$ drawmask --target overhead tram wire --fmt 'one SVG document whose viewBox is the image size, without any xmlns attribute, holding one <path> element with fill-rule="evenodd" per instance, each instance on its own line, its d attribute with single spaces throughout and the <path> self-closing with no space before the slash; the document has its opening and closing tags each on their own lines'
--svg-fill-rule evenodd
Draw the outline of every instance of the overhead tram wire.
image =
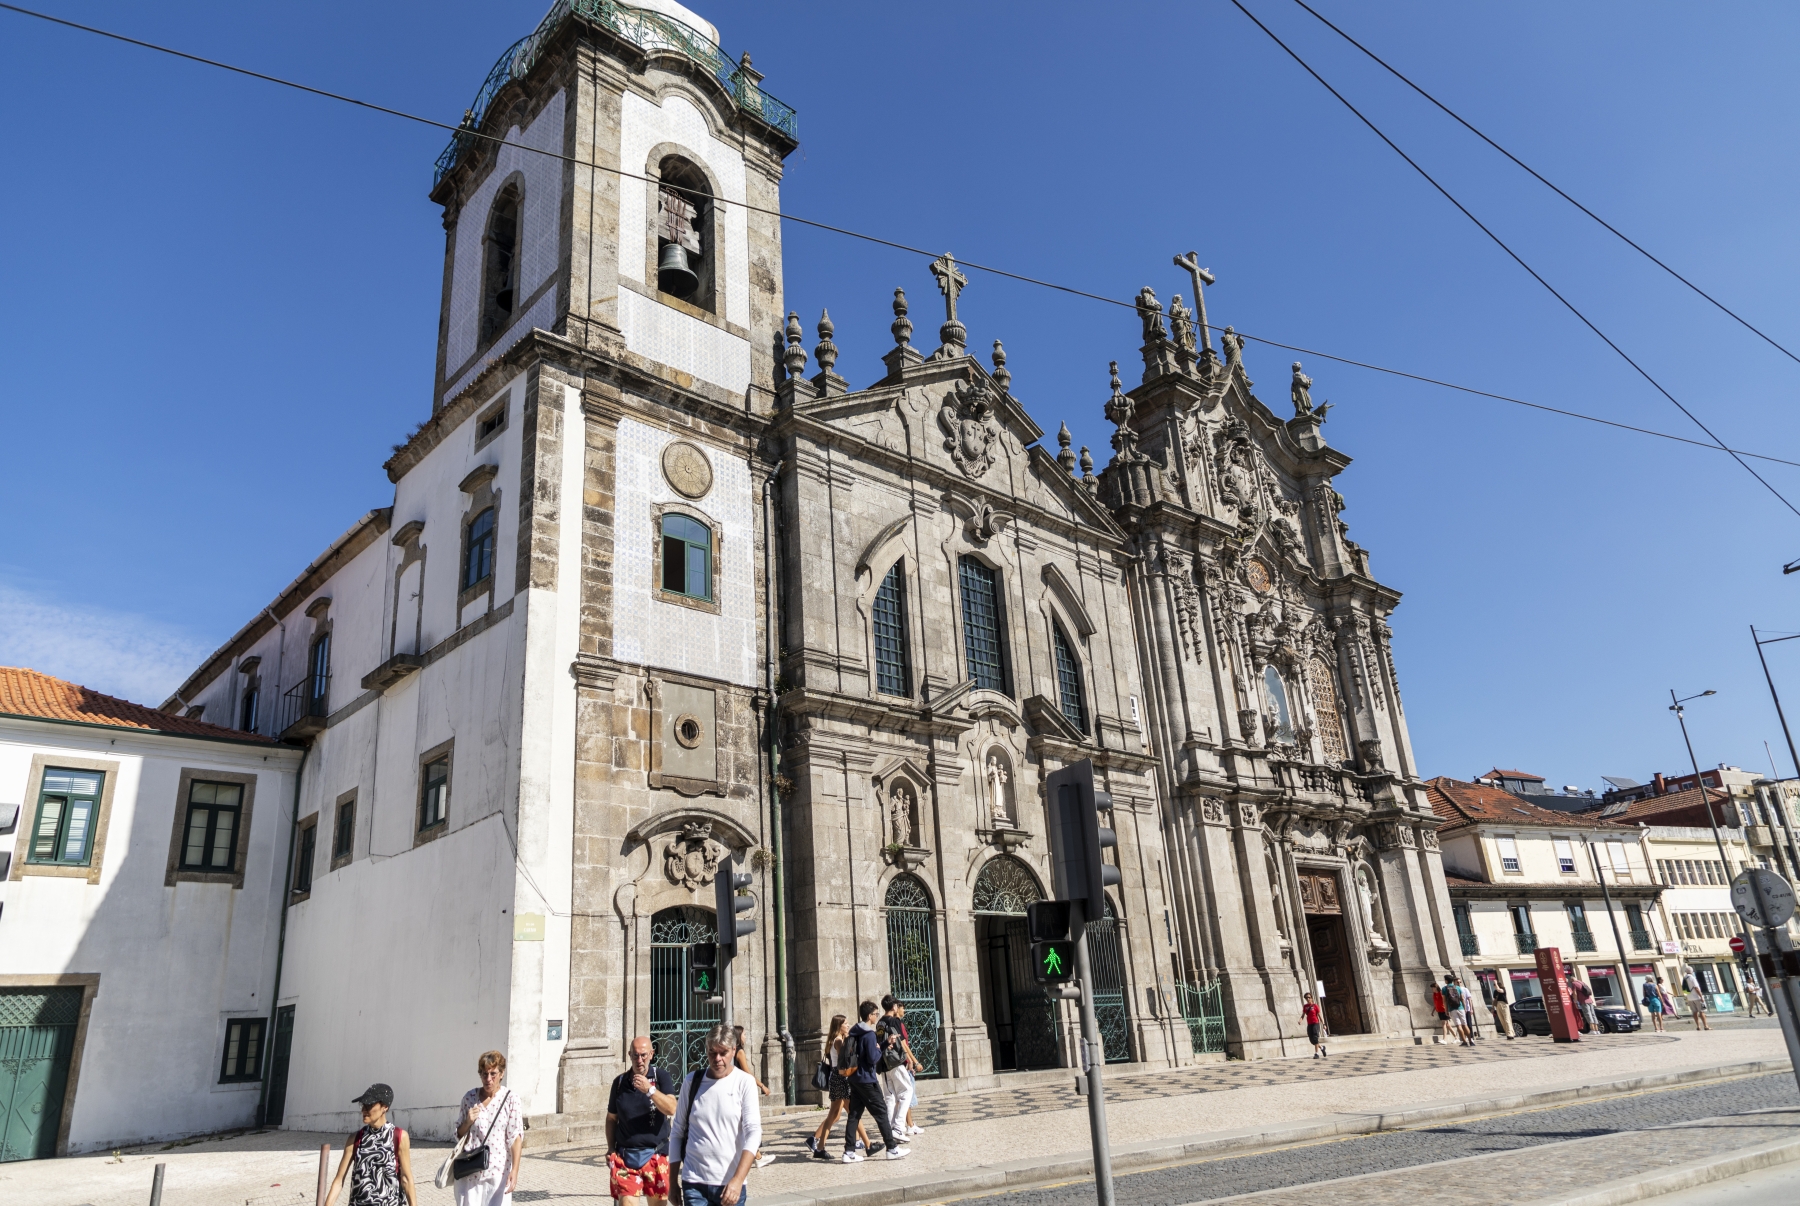
<svg viewBox="0 0 1800 1206">
<path fill-rule="evenodd" d="M 1512 153 L 1308 4 L 1305 0 L 1294 0 L 1298 5 L 1366 56 L 1492 148 L 1696 294 L 1790 359 L 1800 364 L 1800 357 L 1687 278 Z"/>
<path fill-rule="evenodd" d="M 511 142 L 491 134 L 423 116 L 18 6 L 0 0 L 0 9 L 262 81 L 406 120 L 633 180 L 657 183 L 649 177 L 548 150 Z M 1442 388 L 1710 450 L 1800 468 L 1800 461 L 1727 447 L 1505 395 L 1238 331 L 1240 338 L 1289 351 Z M 931 259 L 942 253 L 792 214 L 716 196 L 713 201 Z M 987 265 L 958 259 L 958 266 L 1135 311 L 1135 303 Z M 1221 331 L 1216 325 L 1206 324 L 1211 331 Z"/>
<path fill-rule="evenodd" d="M 1529 264 L 1377 126 L 1239 0 L 1228 1 L 1243 14 L 1446 199 L 1542 286 L 1656 390 L 1706 434 L 1719 449 L 1724 450 L 1798 518 L 1800 510 L 1738 454 L 1732 451 L 1713 431 Z"/>
</svg>

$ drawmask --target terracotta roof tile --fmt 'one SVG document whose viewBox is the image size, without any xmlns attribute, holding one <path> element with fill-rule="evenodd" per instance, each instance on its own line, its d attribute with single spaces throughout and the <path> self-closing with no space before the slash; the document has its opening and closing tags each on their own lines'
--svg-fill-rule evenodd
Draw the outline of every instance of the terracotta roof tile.
<svg viewBox="0 0 1800 1206">
<path fill-rule="evenodd" d="M 1600 820 L 1595 814 L 1573 814 L 1540 807 L 1503 790 L 1439 776 L 1426 782 L 1427 793 L 1434 811 L 1445 822 L 1444 829 L 1483 823 L 1503 823 L 1571 829 L 1615 829 L 1621 826 L 1612 819 Z"/>
<path fill-rule="evenodd" d="M 276 744 L 274 739 L 159 711 L 153 708 L 105 695 L 66 681 L 25 668 L 0 667 L 0 715 L 73 722 L 174 734 Z"/>
<path fill-rule="evenodd" d="M 1544 782 L 1544 777 L 1518 770 L 1504 770 L 1496 768 L 1491 770 L 1485 777 L 1490 778 L 1500 777 Z"/>
<path fill-rule="evenodd" d="M 1705 800 L 1699 787 L 1657 796 L 1651 796 L 1628 803 L 1623 811 L 1608 819 L 1634 824 L 1640 820 L 1653 824 L 1658 823 L 1654 818 L 1659 814 L 1688 809 L 1704 810 Z M 1704 795 L 1711 798 L 1720 809 L 1719 816 L 1721 825 L 1733 828 L 1737 827 L 1738 818 L 1736 810 L 1729 805 L 1730 795 L 1726 791 L 1707 788 Z"/>
</svg>

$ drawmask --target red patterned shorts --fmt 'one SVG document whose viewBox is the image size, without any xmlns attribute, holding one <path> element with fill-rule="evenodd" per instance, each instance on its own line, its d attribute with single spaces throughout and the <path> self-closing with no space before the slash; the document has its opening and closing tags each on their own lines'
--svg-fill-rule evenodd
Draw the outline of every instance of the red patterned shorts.
<svg viewBox="0 0 1800 1206">
<path fill-rule="evenodd" d="M 611 1195 L 614 1200 L 636 1197 L 667 1198 L 669 1191 L 668 1157 L 661 1154 L 653 1155 L 642 1169 L 634 1170 L 626 1167 L 621 1154 L 613 1153 L 607 1158 Z"/>
</svg>

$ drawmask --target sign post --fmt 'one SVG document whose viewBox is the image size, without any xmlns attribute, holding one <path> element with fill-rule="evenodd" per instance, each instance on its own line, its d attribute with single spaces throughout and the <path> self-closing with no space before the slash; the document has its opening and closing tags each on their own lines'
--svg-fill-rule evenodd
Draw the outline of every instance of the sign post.
<svg viewBox="0 0 1800 1206">
<path fill-rule="evenodd" d="M 1536 964 L 1548 1021 L 1555 1042 L 1580 1042 L 1579 1023 L 1567 985 L 1560 950 L 1540 947 L 1536 952 Z"/>
<path fill-rule="evenodd" d="M 1800 956 L 1785 928 L 1795 912 L 1795 897 L 1791 885 L 1774 871 L 1747 868 L 1735 876 L 1729 888 L 1734 909 L 1746 924 L 1762 927 L 1755 940 L 1764 984 L 1782 1029 L 1797 1083 L 1800 1083 Z M 1737 949 L 1738 939 L 1733 939 L 1733 950 Z"/>
</svg>

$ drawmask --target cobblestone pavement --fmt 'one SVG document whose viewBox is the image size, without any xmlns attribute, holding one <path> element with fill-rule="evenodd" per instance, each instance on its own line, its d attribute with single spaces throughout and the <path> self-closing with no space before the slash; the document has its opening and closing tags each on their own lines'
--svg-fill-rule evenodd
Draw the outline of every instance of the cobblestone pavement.
<svg viewBox="0 0 1800 1206">
<path fill-rule="evenodd" d="M 1666 1090 L 1474 1121 L 1337 1140 L 1239 1157 L 1220 1158 L 1115 1177 L 1115 1195 L 1133 1206 L 1170 1206 L 1291 1187 L 1315 1186 L 1299 1200 L 1318 1206 L 1317 1182 L 1405 1169 L 1418 1170 L 1393 1201 L 1449 1199 L 1470 1206 L 1468 1170 L 1432 1172 L 1420 1167 L 1475 1156 L 1783 1107 L 1800 1112 L 1800 1092 L 1792 1075 L 1785 1073 L 1681 1089 Z M 1609 1172 L 1596 1150 L 1583 1150 L 1577 1174 L 1585 1185 L 1645 1170 L 1647 1159 L 1659 1164 L 1695 1158 L 1723 1145 L 1734 1148 L 1767 1141 L 1719 1122 L 1707 1124 L 1698 1140 L 1683 1130 L 1629 1145 L 1634 1154 L 1621 1171 Z M 1094 1200 L 1092 1181 L 1085 1181 L 963 1199 L 972 1206 L 1081 1206 Z M 1525 1201 L 1537 1196 L 1514 1184 L 1521 1170 L 1508 1170 L 1509 1201 Z M 1569 1163 L 1569 1155 L 1552 1160 L 1527 1157 L 1522 1168 Z M 1788 1134 L 1800 1134 L 1800 1113 L 1783 1116 Z M 1348 1201 L 1335 1187 L 1330 1199 L 1335 1203 Z"/>
</svg>

